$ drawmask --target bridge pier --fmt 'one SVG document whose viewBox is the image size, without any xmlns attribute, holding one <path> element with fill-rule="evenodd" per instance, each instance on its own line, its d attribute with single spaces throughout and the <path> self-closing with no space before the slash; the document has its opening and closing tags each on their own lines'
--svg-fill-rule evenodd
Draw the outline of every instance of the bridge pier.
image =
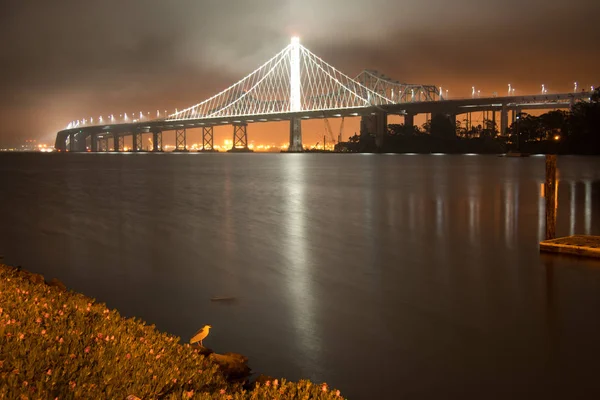
<svg viewBox="0 0 600 400">
<path fill-rule="evenodd" d="M 72 152 L 75 151 L 75 137 L 77 133 L 76 132 L 72 132 L 74 133 L 69 134 L 69 140 L 68 151 Z"/>
<path fill-rule="evenodd" d="M 187 138 L 186 129 L 184 128 L 181 130 L 177 129 L 176 132 L 176 147 L 174 151 L 177 152 L 188 152 L 187 147 Z"/>
<path fill-rule="evenodd" d="M 152 151 L 155 152 L 161 152 L 163 151 L 162 146 L 162 132 L 160 131 L 154 131 L 156 132 L 152 132 L 153 137 L 152 142 L 153 146 Z"/>
<path fill-rule="evenodd" d="M 98 150 L 98 135 L 93 133 L 90 136 L 90 151 L 93 152 L 97 152 Z"/>
<path fill-rule="evenodd" d="M 373 115 L 363 116 L 361 117 L 360 132 L 360 136 L 363 137 L 367 136 L 370 137 L 375 136 L 375 145 L 378 150 L 382 149 L 384 140 L 387 132 L 387 113 L 383 112 L 378 112 Z"/>
<path fill-rule="evenodd" d="M 101 152 L 108 152 L 109 149 L 108 140 L 106 137 L 102 137 L 97 139 L 98 151 Z"/>
<path fill-rule="evenodd" d="M 299 118 L 292 118 L 290 121 L 290 137 L 289 146 L 287 152 L 302 152 L 303 150 L 302 142 L 301 119 Z"/>
<path fill-rule="evenodd" d="M 253 152 L 248 148 L 247 131 L 247 124 L 245 123 L 233 124 L 234 131 L 233 134 L 233 147 L 227 152 Z"/>
<path fill-rule="evenodd" d="M 404 126 L 407 127 L 414 127 L 414 114 L 412 114 L 408 113 L 404 115 Z"/>
<path fill-rule="evenodd" d="M 214 127 L 212 126 L 204 126 L 202 129 L 202 135 L 203 141 L 202 148 L 198 151 L 203 152 L 213 152 L 215 151 L 214 146 Z"/>
<path fill-rule="evenodd" d="M 138 130 L 137 130 L 132 133 L 133 145 L 133 151 L 135 152 L 139 152 L 143 151 L 143 133 Z"/>
<path fill-rule="evenodd" d="M 113 151 L 115 152 L 119 152 L 123 151 L 124 147 L 124 138 L 123 136 L 116 133 L 114 133 L 113 136 Z"/>
<path fill-rule="evenodd" d="M 504 103 L 502 106 L 501 113 L 500 132 L 503 136 L 507 134 L 508 126 L 508 109 L 507 107 Z"/>
</svg>

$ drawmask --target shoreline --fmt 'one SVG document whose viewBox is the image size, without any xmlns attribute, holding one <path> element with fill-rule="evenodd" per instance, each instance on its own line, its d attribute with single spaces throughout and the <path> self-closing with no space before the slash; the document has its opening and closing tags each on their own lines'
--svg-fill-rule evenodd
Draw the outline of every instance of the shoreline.
<svg viewBox="0 0 600 400">
<path fill-rule="evenodd" d="M 211 349 L 180 342 L 180 338 L 157 330 L 155 326 L 136 318 L 126 318 L 86 295 L 68 290 L 56 277 L 47 282 L 42 275 L 3 264 L 0 259 L 0 379 L 7 383 L 0 388 L 0 397 L 15 398 L 20 396 L 47 397 L 65 396 L 72 397 L 155 398 L 214 398 L 233 399 L 268 398 L 293 399 L 297 398 L 320 399 L 342 399 L 339 391 L 330 389 L 326 384 L 314 384 L 309 381 L 289 382 L 251 373 L 247 357 L 236 353 L 217 354 Z"/>
</svg>

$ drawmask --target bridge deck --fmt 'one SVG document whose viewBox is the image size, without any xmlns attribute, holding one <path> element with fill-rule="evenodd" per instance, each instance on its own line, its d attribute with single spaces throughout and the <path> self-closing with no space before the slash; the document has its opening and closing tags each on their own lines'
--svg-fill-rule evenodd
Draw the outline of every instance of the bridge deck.
<svg viewBox="0 0 600 400">
<path fill-rule="evenodd" d="M 542 241 L 540 244 L 540 252 L 547 252 L 567 254 L 590 257 L 600 258 L 600 236 L 580 235 L 571 236 L 548 240 Z"/>
</svg>

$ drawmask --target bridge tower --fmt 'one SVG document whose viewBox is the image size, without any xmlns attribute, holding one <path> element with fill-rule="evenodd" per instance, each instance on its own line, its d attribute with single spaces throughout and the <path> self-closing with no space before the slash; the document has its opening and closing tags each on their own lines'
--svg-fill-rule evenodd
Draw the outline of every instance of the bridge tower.
<svg viewBox="0 0 600 400">
<path fill-rule="evenodd" d="M 298 112 L 302 111 L 301 98 L 300 51 L 300 43 L 298 37 L 293 37 L 291 42 L 290 63 L 290 113 Z M 293 116 L 290 121 L 290 141 L 288 149 L 288 152 L 302 152 L 303 150 L 302 144 L 301 119 Z"/>
<path fill-rule="evenodd" d="M 212 126 L 204 126 L 202 129 L 202 135 L 203 141 L 202 148 L 198 151 L 205 152 L 214 152 L 214 127 Z M 234 136 L 235 138 L 235 134 L 234 132 Z"/>
</svg>

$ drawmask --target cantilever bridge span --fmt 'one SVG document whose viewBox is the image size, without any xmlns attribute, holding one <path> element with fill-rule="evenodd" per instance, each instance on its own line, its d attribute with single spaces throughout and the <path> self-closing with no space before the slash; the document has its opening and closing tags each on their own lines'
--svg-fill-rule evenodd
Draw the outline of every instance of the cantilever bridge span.
<svg viewBox="0 0 600 400">
<path fill-rule="evenodd" d="M 381 145 L 386 131 L 388 114 L 404 115 L 406 124 L 413 124 L 414 115 L 424 113 L 453 115 L 484 110 L 501 111 L 501 131 L 506 130 L 509 110 L 514 112 L 536 108 L 568 108 L 576 99 L 589 97 L 589 93 L 448 100 L 443 98 L 441 91 L 435 85 L 406 84 L 395 81 L 375 71 L 366 70 L 353 79 L 340 72 L 304 47 L 295 37 L 290 45 L 243 79 L 226 89 L 206 100 L 165 117 L 150 120 L 116 121 L 113 117 L 106 120 L 74 121 L 57 134 L 55 148 L 61 151 L 97 151 L 109 148 L 108 140 L 112 140 L 113 151 L 123 151 L 125 136 L 132 136 L 133 151 L 143 151 L 143 134 L 152 134 L 152 151 L 162 151 L 162 134 L 166 131 L 175 131 L 176 151 L 187 151 L 187 128 L 202 128 L 202 151 L 214 151 L 213 130 L 215 125 L 233 125 L 233 151 L 248 151 L 248 142 L 246 128 L 248 123 L 275 121 L 290 121 L 290 152 L 302 151 L 301 121 L 305 119 L 350 116 L 361 117 L 361 134 L 375 134 L 377 145 Z"/>
</svg>

